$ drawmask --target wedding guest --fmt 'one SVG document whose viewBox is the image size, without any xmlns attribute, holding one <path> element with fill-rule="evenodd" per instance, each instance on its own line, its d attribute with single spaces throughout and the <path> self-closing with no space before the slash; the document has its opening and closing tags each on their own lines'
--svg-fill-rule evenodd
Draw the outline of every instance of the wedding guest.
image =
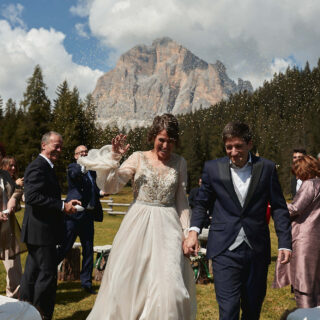
<svg viewBox="0 0 320 320">
<path fill-rule="evenodd" d="M 301 186 L 302 182 L 300 179 L 293 175 L 291 179 L 291 198 L 293 199 L 295 195 Z M 305 149 L 303 148 L 295 148 L 293 149 L 292 158 L 292 163 L 300 159 L 305 155 L 307 154 Z"/>
<path fill-rule="evenodd" d="M 0 169 L 8 171 L 11 177 L 15 182 L 17 186 L 22 188 L 24 184 L 24 179 L 23 177 L 21 178 L 18 177 L 18 169 L 16 159 L 12 156 L 5 156 L 2 160 L 1 162 Z"/>
<path fill-rule="evenodd" d="M 81 211 L 65 217 L 65 237 L 58 251 L 58 262 L 62 261 L 72 247 L 77 237 L 79 236 L 82 248 L 82 267 L 80 275 L 81 285 L 82 287 L 87 293 L 94 294 L 95 292 L 92 287 L 93 255 L 94 227 L 94 221 L 99 221 L 100 223 L 103 219 L 103 212 L 99 197 L 105 196 L 105 193 L 97 187 L 95 180 L 96 180 L 96 173 L 93 171 L 86 171 L 84 167 L 76 163 L 70 163 L 67 170 L 68 190 L 66 201 L 76 199 L 82 202 Z M 75 148 L 74 157 L 76 161 L 81 157 L 87 156 L 88 152 L 87 146 L 80 145 Z"/>
<path fill-rule="evenodd" d="M 20 242 L 20 229 L 14 213 L 21 198 L 22 194 L 22 190 L 16 188 L 14 181 L 11 178 L 8 172 L 4 170 L 0 170 L 0 258 L 3 262 L 7 273 L 6 282 L 6 296 L 17 298 L 19 294 L 20 282 L 22 274 L 22 271 L 20 259 L 20 253 L 26 251 L 26 248 L 24 244 Z"/>
<path fill-rule="evenodd" d="M 312 308 L 320 305 L 320 253 L 318 249 L 320 245 L 319 228 L 320 230 L 320 164 L 314 157 L 306 155 L 293 163 L 292 168 L 293 173 L 297 178 L 302 180 L 302 185 L 292 201 L 288 206 L 289 211 L 292 222 L 292 257 L 290 263 L 285 265 L 277 263 L 276 268 L 276 272 L 273 286 L 277 288 L 291 284 L 293 288 L 296 301 L 298 308 Z"/>
<path fill-rule="evenodd" d="M 61 190 L 54 169 L 54 164 L 58 159 L 62 151 L 62 146 L 63 142 L 60 134 L 56 132 L 51 131 L 43 135 L 41 142 L 41 152 L 38 157 L 29 164 L 25 172 L 25 201 L 26 205 L 22 227 L 21 238 L 27 245 L 28 251 L 24 273 L 21 280 L 20 299 L 29 302 L 39 310 L 42 316 L 43 320 L 48 320 L 52 319 L 55 301 L 57 282 L 57 253 L 56 246 L 62 241 L 64 230 L 64 214 L 72 214 L 77 212 L 75 205 L 81 205 L 81 201 L 73 200 L 66 202 L 61 201 Z"/>
</svg>

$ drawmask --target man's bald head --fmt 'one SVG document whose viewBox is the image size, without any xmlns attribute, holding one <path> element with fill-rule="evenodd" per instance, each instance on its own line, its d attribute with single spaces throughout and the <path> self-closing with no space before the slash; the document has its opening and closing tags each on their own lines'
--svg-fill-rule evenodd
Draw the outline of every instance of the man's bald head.
<svg viewBox="0 0 320 320">
<path fill-rule="evenodd" d="M 74 157 L 76 160 L 80 157 L 82 157 L 87 156 L 88 152 L 88 151 L 87 147 L 83 145 L 78 145 L 80 146 L 77 146 L 75 150 Z"/>
</svg>

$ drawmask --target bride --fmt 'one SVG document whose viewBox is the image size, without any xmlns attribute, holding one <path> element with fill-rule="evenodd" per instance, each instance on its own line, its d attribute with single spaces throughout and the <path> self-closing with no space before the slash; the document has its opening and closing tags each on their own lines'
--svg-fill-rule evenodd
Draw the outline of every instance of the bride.
<svg viewBox="0 0 320 320">
<path fill-rule="evenodd" d="M 133 188 L 134 200 L 121 225 L 115 238 L 95 304 L 87 319 L 92 320 L 194 320 L 196 316 L 195 287 L 192 270 L 188 259 L 183 255 L 182 244 L 184 233 L 188 229 L 190 213 L 185 191 L 187 175 L 186 161 L 172 151 L 178 141 L 179 131 L 177 119 L 171 113 L 155 117 L 148 136 L 149 142 L 153 141 L 153 149 L 146 152 L 134 152 L 119 168 L 119 161 L 129 148 L 124 135 L 119 135 L 112 140 L 112 146 L 105 146 L 99 150 L 90 150 L 88 156 L 80 158 L 77 162 L 89 169 L 97 171 L 97 183 L 100 188 L 107 193 L 116 193 L 127 183 L 129 179 L 133 179 Z"/>
</svg>

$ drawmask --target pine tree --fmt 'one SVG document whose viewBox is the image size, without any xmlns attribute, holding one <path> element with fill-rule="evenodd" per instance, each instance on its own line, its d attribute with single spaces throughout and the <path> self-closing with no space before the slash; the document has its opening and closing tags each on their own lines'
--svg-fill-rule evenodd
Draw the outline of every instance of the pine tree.
<svg viewBox="0 0 320 320">
<path fill-rule="evenodd" d="M 1 141 L 2 143 L 5 147 L 7 154 L 15 154 L 16 152 L 17 147 L 15 143 L 16 141 L 16 133 L 17 119 L 17 115 L 16 102 L 14 101 L 10 98 L 7 102 L 5 108 L 5 113 L 2 121 L 4 125 L 1 128 Z"/>
<path fill-rule="evenodd" d="M 0 122 L 3 118 L 3 100 L 1 96 L 0 97 Z"/>
<path fill-rule="evenodd" d="M 76 87 L 71 91 L 66 80 L 60 85 L 59 85 L 56 91 L 57 95 L 57 99 L 54 101 L 54 105 L 52 125 L 53 130 L 58 132 L 62 135 L 63 141 L 63 151 L 59 162 L 57 163 L 56 168 L 57 175 L 60 182 L 64 189 L 66 188 L 66 169 L 69 164 L 74 161 L 74 150 L 79 145 L 86 144 L 84 128 L 85 117 L 83 108 L 83 104 L 79 96 L 80 95 Z"/>
<path fill-rule="evenodd" d="M 84 118 L 83 127 L 84 139 L 84 143 L 89 149 L 94 147 L 97 143 L 98 139 L 98 130 L 95 124 L 96 116 L 96 108 L 97 108 L 94 102 L 93 98 L 91 94 L 88 94 L 83 104 L 84 104 Z"/>
<path fill-rule="evenodd" d="M 3 126 L 1 126 L 1 137 L 0 141 L 5 147 L 7 155 L 12 155 L 16 158 L 19 169 L 22 175 L 25 167 L 27 163 L 26 159 L 26 155 L 23 153 L 28 149 L 21 146 L 27 141 L 22 138 L 27 136 L 20 135 L 20 124 L 25 122 L 24 119 L 24 115 L 19 108 L 17 111 L 15 100 L 9 99 L 6 104 L 5 109 L 3 120 Z"/>
<path fill-rule="evenodd" d="M 22 166 L 24 167 L 39 154 L 40 148 L 40 143 L 42 135 L 50 130 L 51 114 L 51 110 L 50 108 L 51 104 L 46 94 L 46 90 L 47 88 L 43 80 L 42 71 L 39 65 L 37 65 L 34 70 L 32 77 L 29 78 L 27 82 L 27 87 L 23 99 L 20 104 L 22 108 L 22 112 L 26 115 L 24 121 L 20 122 L 19 138 L 21 143 L 19 143 L 20 152 L 24 154 L 24 160 Z"/>
</svg>

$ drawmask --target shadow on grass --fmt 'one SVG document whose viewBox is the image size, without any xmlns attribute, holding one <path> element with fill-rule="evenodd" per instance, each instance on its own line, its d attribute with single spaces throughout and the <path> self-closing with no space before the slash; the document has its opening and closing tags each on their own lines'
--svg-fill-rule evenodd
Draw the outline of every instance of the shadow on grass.
<svg viewBox="0 0 320 320">
<path fill-rule="evenodd" d="M 68 317 L 58 318 L 56 319 L 71 320 L 85 320 L 89 314 L 91 310 L 86 310 L 88 311 L 76 311 L 75 313 Z"/>
<path fill-rule="evenodd" d="M 66 305 L 67 304 L 71 302 L 76 302 L 80 301 L 89 296 L 91 295 L 82 289 L 81 284 L 79 281 L 71 281 L 69 282 L 60 282 L 58 285 L 56 299 L 56 304 Z M 98 291 L 99 287 L 100 286 L 97 286 L 93 285 L 93 289 L 97 291 Z"/>
<path fill-rule="evenodd" d="M 81 284 L 80 281 L 60 281 L 62 282 L 58 282 L 58 286 L 57 290 L 59 291 L 64 290 L 70 290 L 77 289 L 81 288 Z"/>
</svg>

